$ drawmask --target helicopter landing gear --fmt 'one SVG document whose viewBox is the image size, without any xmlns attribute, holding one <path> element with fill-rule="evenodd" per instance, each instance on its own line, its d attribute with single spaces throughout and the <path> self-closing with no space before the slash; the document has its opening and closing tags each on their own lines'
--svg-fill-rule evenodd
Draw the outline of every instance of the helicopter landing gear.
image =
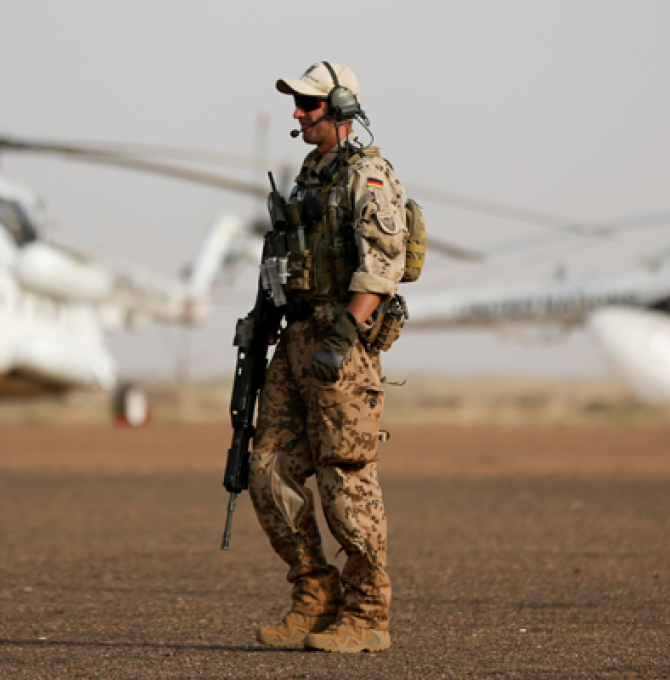
<svg viewBox="0 0 670 680">
<path fill-rule="evenodd" d="M 144 389 L 136 384 L 130 383 L 122 383 L 116 389 L 113 398 L 113 414 L 117 425 L 133 427 L 142 427 L 148 424 L 151 416 L 148 397 Z"/>
</svg>

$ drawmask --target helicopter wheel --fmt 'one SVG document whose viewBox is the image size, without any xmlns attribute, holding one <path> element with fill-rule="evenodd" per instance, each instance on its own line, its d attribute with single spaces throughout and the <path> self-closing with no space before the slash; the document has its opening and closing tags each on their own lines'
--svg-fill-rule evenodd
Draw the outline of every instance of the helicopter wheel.
<svg viewBox="0 0 670 680">
<path fill-rule="evenodd" d="M 139 428 L 147 425 L 150 420 L 150 410 L 148 396 L 143 388 L 133 383 L 125 383 L 120 385 L 115 391 L 113 399 L 113 411 L 115 422 L 119 425 Z"/>
</svg>

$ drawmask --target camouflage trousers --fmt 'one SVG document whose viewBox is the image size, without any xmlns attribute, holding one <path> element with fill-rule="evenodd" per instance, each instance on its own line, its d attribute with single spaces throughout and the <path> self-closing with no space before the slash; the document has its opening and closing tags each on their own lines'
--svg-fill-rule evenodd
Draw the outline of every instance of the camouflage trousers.
<svg viewBox="0 0 670 680">
<path fill-rule="evenodd" d="M 377 472 L 377 439 L 384 398 L 381 386 L 379 356 L 370 356 L 360 342 L 353 347 L 343 367 L 340 381 L 332 384 L 319 381 L 308 373 L 312 357 L 330 329 L 311 320 L 293 322 L 285 329 L 271 361 L 260 397 L 258 419 L 250 465 L 250 493 L 259 520 L 275 551 L 289 565 L 288 580 L 293 585 L 292 610 L 309 615 L 339 615 L 361 627 L 387 630 L 391 595 L 390 582 L 386 572 L 386 519 Z M 314 510 L 314 498 L 304 482 L 314 474 L 322 505 L 331 532 L 346 554 L 347 559 L 341 574 L 325 558 Z"/>
</svg>

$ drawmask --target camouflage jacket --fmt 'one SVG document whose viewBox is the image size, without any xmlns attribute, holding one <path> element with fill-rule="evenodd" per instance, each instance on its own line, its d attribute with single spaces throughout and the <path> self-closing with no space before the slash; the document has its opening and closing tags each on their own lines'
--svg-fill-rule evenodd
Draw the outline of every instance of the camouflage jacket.
<svg viewBox="0 0 670 680">
<path fill-rule="evenodd" d="M 396 177 L 391 164 L 380 156 L 377 148 L 359 149 L 364 154 L 346 167 L 346 184 L 337 175 L 334 179 L 324 179 L 322 171 L 332 166 L 336 160 L 338 151 L 337 147 L 322 156 L 316 151 L 311 152 L 306 158 L 296 180 L 297 184 L 292 196 L 299 198 L 307 192 L 318 194 L 330 185 L 327 198 L 327 211 L 336 213 L 339 224 L 352 226 L 358 261 L 354 265 L 348 288 L 349 292 L 376 293 L 387 299 L 393 296 L 404 271 L 407 234 L 405 211 L 405 189 Z"/>
</svg>

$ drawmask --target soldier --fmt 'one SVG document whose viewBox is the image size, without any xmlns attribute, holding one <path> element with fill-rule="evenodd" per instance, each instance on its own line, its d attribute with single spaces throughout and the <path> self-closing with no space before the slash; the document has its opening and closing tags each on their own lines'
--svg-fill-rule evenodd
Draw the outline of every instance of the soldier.
<svg viewBox="0 0 670 680">
<path fill-rule="evenodd" d="M 285 211 L 304 232 L 304 246 L 288 256 L 289 277 L 283 287 L 286 298 L 286 326 L 272 358 L 260 396 L 257 425 L 250 465 L 250 492 L 258 518 L 275 551 L 289 565 L 288 580 L 292 585 L 292 606 L 281 622 L 256 630 L 258 641 L 279 648 L 302 643 L 308 649 L 342 652 L 377 651 L 390 647 L 388 628 L 391 587 L 387 572 L 386 518 L 377 473 L 377 440 L 384 401 L 379 353 L 370 334 L 381 304 L 393 298 L 404 270 L 406 240 L 405 193 L 390 164 L 373 148 L 364 148 L 353 134 L 351 119 L 361 116 L 359 83 L 351 70 L 343 64 L 320 62 L 310 67 L 299 80 L 278 79 L 276 89 L 295 98 L 294 118 L 305 143 L 317 147 L 305 159 Z M 325 558 L 315 517 L 313 495 L 304 482 L 314 474 L 328 526 L 347 556 L 342 573 Z"/>
</svg>

